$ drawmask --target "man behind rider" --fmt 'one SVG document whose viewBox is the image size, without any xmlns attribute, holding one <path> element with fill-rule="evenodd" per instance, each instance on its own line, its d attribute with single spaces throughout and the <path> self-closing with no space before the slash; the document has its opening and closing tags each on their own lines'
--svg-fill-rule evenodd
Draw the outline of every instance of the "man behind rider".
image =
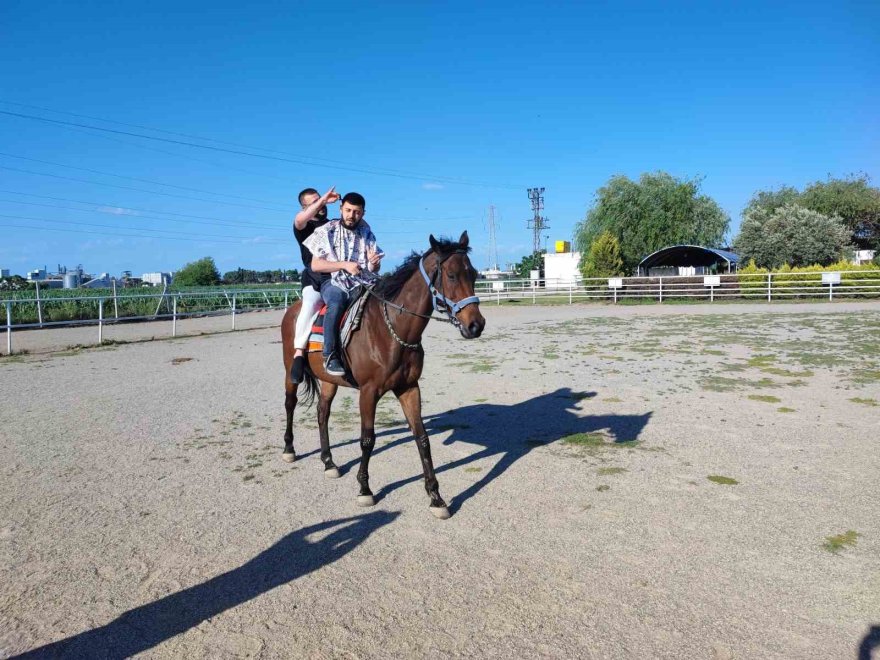
<svg viewBox="0 0 880 660">
<path fill-rule="evenodd" d="M 319 310 L 322 305 L 320 290 L 323 282 L 330 279 L 330 275 L 316 273 L 311 269 L 312 254 L 304 244 L 305 240 L 311 236 L 315 230 L 328 222 L 327 205 L 337 202 L 341 196 L 335 192 L 335 187 L 331 187 L 324 195 L 320 195 L 315 188 L 307 188 L 299 193 L 298 198 L 301 208 L 294 220 L 294 235 L 300 247 L 304 269 L 301 276 L 302 296 L 302 306 L 296 322 L 294 345 L 295 351 L 291 374 L 292 383 L 302 382 L 305 363 L 304 353 L 310 336 L 312 318 Z"/>
<path fill-rule="evenodd" d="M 321 295 L 328 308 L 324 320 L 324 338 L 323 355 L 327 374 L 341 376 L 346 373 L 339 357 L 339 322 L 350 299 L 352 291 L 365 279 L 374 279 L 379 269 L 383 253 L 377 244 L 376 238 L 368 224 L 364 221 L 365 199 L 359 193 L 351 192 L 342 197 L 341 217 L 331 221 L 318 228 L 303 243 L 312 253 L 311 269 L 316 273 L 331 273 L 330 279 L 321 284 Z"/>
</svg>

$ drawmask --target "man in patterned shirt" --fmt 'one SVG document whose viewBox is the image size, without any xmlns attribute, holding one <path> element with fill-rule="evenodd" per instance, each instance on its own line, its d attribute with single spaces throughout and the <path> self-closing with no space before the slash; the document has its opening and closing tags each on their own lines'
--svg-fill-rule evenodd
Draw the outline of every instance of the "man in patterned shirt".
<svg viewBox="0 0 880 660">
<path fill-rule="evenodd" d="M 342 197 L 341 217 L 318 228 L 302 244 L 312 252 L 311 269 L 316 273 L 331 273 L 330 279 L 321 284 L 321 295 L 328 308 L 324 319 L 324 340 L 323 353 L 327 374 L 341 376 L 346 373 L 339 357 L 339 322 L 350 299 L 351 292 L 360 284 L 360 280 L 376 278 L 384 254 L 377 244 L 376 238 L 369 226 L 363 219 L 365 208 L 365 198 L 358 193 L 351 192 Z"/>
</svg>

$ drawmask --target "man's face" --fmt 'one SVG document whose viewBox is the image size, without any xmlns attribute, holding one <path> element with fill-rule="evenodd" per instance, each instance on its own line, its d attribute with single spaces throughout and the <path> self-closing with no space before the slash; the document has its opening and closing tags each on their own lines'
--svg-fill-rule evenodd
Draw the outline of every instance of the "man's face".
<svg viewBox="0 0 880 660">
<path fill-rule="evenodd" d="M 341 219 L 344 226 L 350 229 L 355 228 L 361 221 L 364 215 L 364 207 L 358 206 L 346 202 L 342 204 L 341 211 Z"/>
<path fill-rule="evenodd" d="M 310 193 L 303 196 L 302 204 L 302 208 L 305 209 L 319 199 L 320 195 L 316 193 Z M 324 220 L 327 216 L 327 207 L 326 205 L 317 211 L 314 220 Z"/>
</svg>

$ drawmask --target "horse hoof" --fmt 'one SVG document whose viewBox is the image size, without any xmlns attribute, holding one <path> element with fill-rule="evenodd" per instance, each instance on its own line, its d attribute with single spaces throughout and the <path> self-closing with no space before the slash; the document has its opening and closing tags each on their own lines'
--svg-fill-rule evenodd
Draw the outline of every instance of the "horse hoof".
<svg viewBox="0 0 880 660">
<path fill-rule="evenodd" d="M 451 517 L 451 515 L 447 507 L 443 506 L 444 507 L 429 507 L 430 512 L 437 518 L 443 520 L 447 519 Z"/>
<path fill-rule="evenodd" d="M 341 475 L 340 471 L 335 467 L 329 469 L 325 469 L 324 474 L 325 478 L 330 479 L 335 479 L 340 477 Z"/>
<path fill-rule="evenodd" d="M 283 461 L 290 463 L 292 463 L 296 461 L 296 457 L 295 453 L 291 452 L 284 452 L 286 453 L 282 453 L 281 457 Z"/>
<path fill-rule="evenodd" d="M 375 501 L 373 495 L 359 495 L 357 498 L 357 505 L 364 507 L 370 507 L 375 505 Z"/>
</svg>

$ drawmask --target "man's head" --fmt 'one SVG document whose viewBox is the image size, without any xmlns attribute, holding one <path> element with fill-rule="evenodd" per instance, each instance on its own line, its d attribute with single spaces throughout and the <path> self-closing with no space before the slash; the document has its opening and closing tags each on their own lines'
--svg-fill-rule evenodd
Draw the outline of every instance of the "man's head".
<svg viewBox="0 0 880 660">
<path fill-rule="evenodd" d="M 299 193 L 298 200 L 304 210 L 305 209 L 321 197 L 317 190 L 313 188 L 306 188 Z M 328 213 L 326 204 L 316 212 L 315 219 L 320 220 L 326 219 Z"/>
<path fill-rule="evenodd" d="M 341 211 L 341 220 L 343 225 L 349 229 L 353 229 L 360 223 L 363 218 L 365 210 L 365 200 L 363 196 L 355 192 L 349 192 L 342 198 Z"/>
</svg>

